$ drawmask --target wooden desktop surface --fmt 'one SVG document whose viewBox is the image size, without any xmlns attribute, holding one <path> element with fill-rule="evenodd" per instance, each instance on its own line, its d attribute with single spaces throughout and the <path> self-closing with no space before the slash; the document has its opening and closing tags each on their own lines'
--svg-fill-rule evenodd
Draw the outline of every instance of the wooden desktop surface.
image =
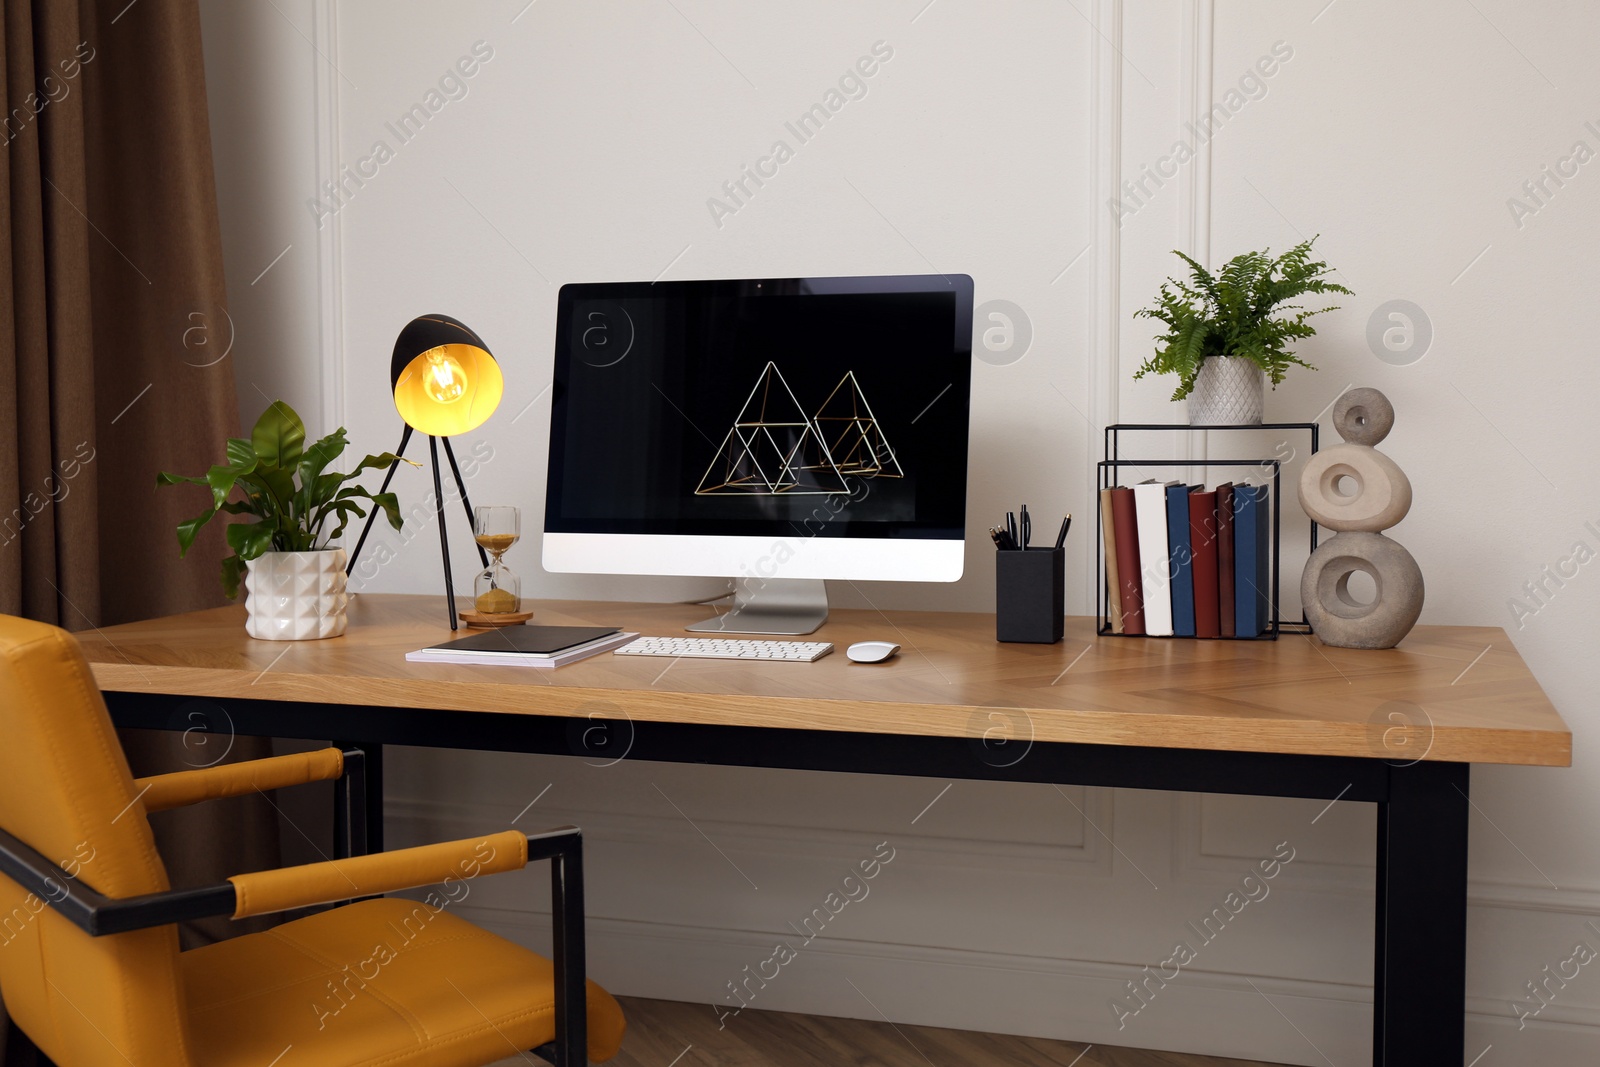
<svg viewBox="0 0 1600 1067">
<path fill-rule="evenodd" d="M 413 664 L 406 652 L 450 639 L 441 597 L 364 594 L 354 597 L 344 637 L 306 642 L 257 641 L 244 634 L 242 605 L 89 631 L 78 635 L 103 690 L 522 714 L 623 717 L 646 721 L 938 736 L 973 736 L 1006 721 L 1039 741 L 1384 758 L 1468 762 L 1570 766 L 1571 733 L 1501 628 L 1420 626 L 1393 651 L 1344 651 L 1300 635 L 1256 642 L 1095 637 L 1093 619 L 1068 618 L 1065 641 L 1052 646 L 996 643 L 992 614 L 837 611 L 812 639 L 832 641 L 838 650 L 814 664 L 600 656 L 558 669 Z M 671 637 L 710 612 L 705 606 L 551 601 L 534 603 L 536 623 L 612 625 Z M 897 640 L 904 651 L 885 665 L 853 665 L 843 654 L 848 644 L 867 639 Z"/>
</svg>

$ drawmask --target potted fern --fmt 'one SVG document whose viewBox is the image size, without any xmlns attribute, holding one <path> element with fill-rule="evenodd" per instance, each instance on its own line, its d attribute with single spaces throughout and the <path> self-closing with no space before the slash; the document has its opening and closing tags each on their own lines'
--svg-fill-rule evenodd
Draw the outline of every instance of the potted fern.
<svg viewBox="0 0 1600 1067">
<path fill-rule="evenodd" d="M 1315 237 L 1272 259 L 1270 249 L 1234 256 L 1215 276 L 1191 257 L 1174 251 L 1189 267 L 1190 279 L 1169 278 L 1162 284 L 1156 305 L 1138 311 L 1134 317 L 1159 320 L 1167 326 L 1154 354 L 1135 371 L 1136 380 L 1150 373 L 1179 375 L 1172 400 L 1187 399 L 1191 425 L 1260 424 L 1264 406 L 1264 376 L 1275 386 L 1282 382 L 1291 364 L 1316 369 L 1293 353 L 1288 345 L 1316 334 L 1306 320 L 1336 307 L 1307 308 L 1289 301 L 1311 294 L 1353 294 L 1348 288 L 1327 279 L 1330 269 L 1325 262 L 1310 258 Z"/>
<path fill-rule="evenodd" d="M 269 640 L 296 640 L 334 637 L 345 633 L 347 599 L 344 549 L 328 547 L 352 519 L 364 517 L 363 500 L 381 509 L 396 531 L 403 525 L 394 493 L 373 493 L 358 485 L 347 485 L 367 470 L 390 468 L 399 458 L 389 452 L 365 457 L 348 475 L 327 471 L 346 447 L 346 430 L 342 427 L 307 447 L 304 422 L 288 404 L 275 400 L 260 417 L 248 439 L 228 439 L 225 462 L 198 477 L 159 473 L 156 485 L 194 484 L 209 489 L 210 506 L 176 528 L 181 555 L 186 555 L 201 529 L 219 513 L 253 516 L 255 520 L 229 524 L 225 539 L 234 553 L 221 562 L 221 579 L 227 598 L 236 598 L 242 580 L 247 592 L 247 631 L 252 637 Z"/>
</svg>

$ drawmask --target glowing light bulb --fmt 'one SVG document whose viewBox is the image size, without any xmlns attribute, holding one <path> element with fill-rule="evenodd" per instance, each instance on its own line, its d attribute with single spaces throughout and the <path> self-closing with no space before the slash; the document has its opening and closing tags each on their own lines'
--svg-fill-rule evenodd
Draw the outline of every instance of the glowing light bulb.
<svg viewBox="0 0 1600 1067">
<path fill-rule="evenodd" d="M 467 376 L 461 362 L 440 350 L 426 354 L 426 366 L 423 372 L 423 386 L 428 395 L 437 403 L 448 404 L 457 401 L 465 394 L 467 387 Z"/>
</svg>

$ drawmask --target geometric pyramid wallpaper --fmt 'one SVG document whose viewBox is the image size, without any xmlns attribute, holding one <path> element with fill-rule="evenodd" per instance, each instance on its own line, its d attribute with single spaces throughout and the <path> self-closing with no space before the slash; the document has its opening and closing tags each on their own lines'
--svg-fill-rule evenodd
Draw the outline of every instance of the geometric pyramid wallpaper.
<svg viewBox="0 0 1600 1067">
<path fill-rule="evenodd" d="M 774 363 L 769 360 L 695 491 L 696 495 L 821 495 L 848 491 L 840 464 L 836 463 L 816 425 L 805 413 Z M 842 419 L 842 440 L 851 441 L 851 434 L 870 441 L 862 432 L 851 430 L 860 420 Z M 865 452 L 857 448 L 857 456 L 874 463 L 877 447 L 869 444 Z M 849 410 L 860 390 L 846 396 L 844 410 Z"/>
<path fill-rule="evenodd" d="M 903 472 L 852 371 L 847 373 L 818 411 L 813 422 L 839 472 L 867 477 L 904 477 Z"/>
</svg>

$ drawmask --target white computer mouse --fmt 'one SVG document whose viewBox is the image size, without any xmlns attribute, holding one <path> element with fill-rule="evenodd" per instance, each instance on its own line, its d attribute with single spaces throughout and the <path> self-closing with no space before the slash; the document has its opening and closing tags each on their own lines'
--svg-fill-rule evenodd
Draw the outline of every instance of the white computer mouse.
<svg viewBox="0 0 1600 1067">
<path fill-rule="evenodd" d="M 900 651 L 901 645 L 886 641 L 865 641 L 852 644 L 846 651 L 847 658 L 856 663 L 878 663 L 888 660 Z"/>
</svg>

